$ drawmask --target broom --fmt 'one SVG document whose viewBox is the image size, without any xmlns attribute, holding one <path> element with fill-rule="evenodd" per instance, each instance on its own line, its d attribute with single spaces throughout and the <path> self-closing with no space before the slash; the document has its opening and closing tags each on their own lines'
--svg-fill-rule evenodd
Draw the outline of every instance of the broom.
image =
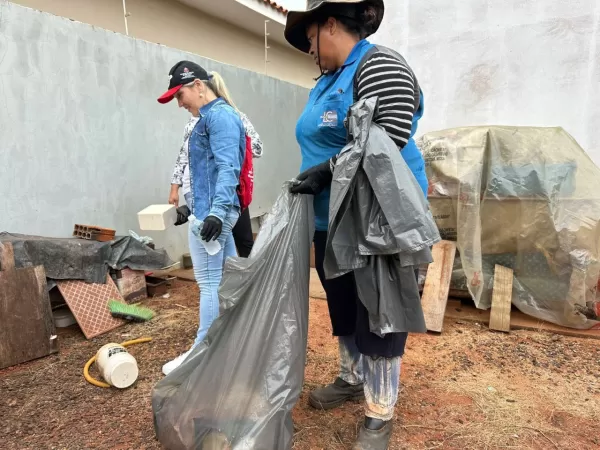
<svg viewBox="0 0 600 450">
<path fill-rule="evenodd" d="M 116 300 L 111 299 L 108 303 L 108 307 L 110 312 L 113 317 L 135 322 L 144 322 L 150 320 L 155 316 L 155 312 L 151 309 L 134 305 L 125 304 Z"/>
</svg>

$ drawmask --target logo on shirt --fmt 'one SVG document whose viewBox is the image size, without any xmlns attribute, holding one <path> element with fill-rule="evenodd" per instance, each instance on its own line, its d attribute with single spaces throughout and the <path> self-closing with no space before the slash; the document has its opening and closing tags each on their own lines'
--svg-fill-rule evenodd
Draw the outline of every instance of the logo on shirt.
<svg viewBox="0 0 600 450">
<path fill-rule="evenodd" d="M 337 111 L 333 110 L 329 111 L 325 111 L 321 117 L 320 116 L 321 122 L 322 123 L 318 126 L 320 127 L 337 127 L 338 125 L 338 116 Z"/>
</svg>

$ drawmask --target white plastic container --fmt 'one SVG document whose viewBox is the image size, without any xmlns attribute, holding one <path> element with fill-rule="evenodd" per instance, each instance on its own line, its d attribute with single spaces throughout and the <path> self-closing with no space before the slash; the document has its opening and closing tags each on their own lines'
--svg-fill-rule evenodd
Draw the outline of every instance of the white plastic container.
<svg viewBox="0 0 600 450">
<path fill-rule="evenodd" d="M 192 232 L 201 242 L 205 248 L 208 254 L 212 256 L 216 254 L 220 251 L 221 247 L 220 243 L 216 240 L 206 241 L 202 238 L 200 234 L 203 226 L 203 222 L 199 220 L 192 214 L 188 218 L 189 223 L 192 228 Z"/>
<path fill-rule="evenodd" d="M 151 205 L 138 213 L 138 220 L 140 229 L 146 231 L 163 231 L 174 225 L 177 219 L 177 211 L 174 205 Z"/>
<path fill-rule="evenodd" d="M 57 309 L 53 312 L 54 323 L 57 328 L 66 328 L 76 323 L 76 320 L 68 306 L 64 306 Z"/>
<path fill-rule="evenodd" d="M 122 389 L 131 386 L 137 379 L 139 373 L 137 363 L 135 359 L 122 345 L 114 343 L 109 343 L 100 348 L 96 356 L 96 365 L 104 380 L 110 385 Z"/>
</svg>

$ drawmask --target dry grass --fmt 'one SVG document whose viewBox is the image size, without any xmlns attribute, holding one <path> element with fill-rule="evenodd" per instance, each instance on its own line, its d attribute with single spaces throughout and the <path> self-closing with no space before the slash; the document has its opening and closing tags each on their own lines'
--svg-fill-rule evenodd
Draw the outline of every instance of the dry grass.
<svg viewBox="0 0 600 450">
<path fill-rule="evenodd" d="M 597 342 L 526 331 L 515 332 L 508 335 L 493 333 L 483 326 L 446 320 L 442 335 L 412 335 L 409 339 L 402 372 L 403 388 L 397 408 L 397 417 L 390 450 L 472 449 L 593 450 L 600 448 L 600 347 Z M 159 312 L 159 318 L 149 323 L 124 327 L 101 339 L 86 341 L 78 331 L 62 334 L 61 354 L 0 372 L 0 416 L 8 419 L 0 422 L 2 449 L 44 449 L 48 448 L 81 449 L 160 449 L 153 430 L 150 391 L 161 376 L 161 365 L 187 348 L 195 332 L 197 321 L 197 287 L 192 285 L 173 288 L 171 299 L 150 299 L 147 304 Z M 350 403 L 335 411 L 316 411 L 308 406 L 308 391 L 334 380 L 338 372 L 337 344 L 331 333 L 326 303 L 318 300 L 311 302 L 309 340 L 305 381 L 301 397 L 293 412 L 295 428 L 293 449 L 298 450 L 341 450 L 351 448 L 363 419 L 362 404 Z M 150 335 L 156 338 L 151 344 L 136 347 L 141 376 L 133 389 L 118 391 L 98 389 L 84 382 L 80 368 L 102 342 L 139 336 Z"/>
<path fill-rule="evenodd" d="M 560 448 L 548 435 L 562 431 L 549 426 L 539 413 L 539 405 L 536 401 L 534 390 L 529 393 L 511 391 L 504 388 L 495 388 L 500 382 L 496 373 L 478 374 L 476 379 L 457 382 L 453 381 L 447 381 L 439 383 L 439 387 L 447 392 L 452 392 L 471 398 L 479 416 L 479 420 L 454 426 L 449 430 L 444 430 L 451 433 L 443 442 L 458 444 L 467 449 L 523 448 L 523 440 L 536 440 L 543 439 L 554 448 Z M 456 406 L 446 407 L 446 416 L 460 415 L 463 413 L 462 408 Z M 502 381 L 500 385 L 507 386 Z"/>
<path fill-rule="evenodd" d="M 413 335 L 409 340 L 402 373 L 403 391 L 400 396 L 394 435 L 390 446 L 391 450 L 475 449 L 588 450 L 599 448 L 600 380 L 600 351 L 594 341 L 554 336 L 530 331 L 519 331 L 508 334 L 493 333 L 480 324 L 447 322 L 442 335 Z M 306 397 L 311 389 L 331 381 L 336 376 L 338 368 L 337 348 L 328 328 L 325 303 L 312 303 L 307 372 L 304 393 L 295 412 L 296 431 L 294 449 L 350 449 L 363 419 L 361 404 L 346 405 L 340 411 L 316 412 L 306 407 Z"/>
</svg>

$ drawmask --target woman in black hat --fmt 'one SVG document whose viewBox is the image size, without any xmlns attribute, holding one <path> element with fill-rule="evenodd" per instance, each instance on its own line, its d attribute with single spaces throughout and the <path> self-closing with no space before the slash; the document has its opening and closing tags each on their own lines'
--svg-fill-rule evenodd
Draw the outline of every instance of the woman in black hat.
<svg viewBox="0 0 600 450">
<path fill-rule="evenodd" d="M 354 448 L 376 450 L 388 448 L 392 427 L 392 420 L 398 396 L 401 363 L 408 332 L 422 331 L 416 327 L 403 332 L 386 334 L 383 338 L 370 332 L 368 312 L 358 298 L 353 273 L 329 280 L 324 277 L 323 264 L 327 235 L 330 185 L 337 155 L 348 142 L 344 120 L 351 105 L 361 98 L 379 97 L 379 114 L 375 120 L 397 145 L 426 196 L 428 184 L 422 156 L 412 139 L 423 111 L 423 96 L 414 73 L 402 57 L 389 49 L 372 45 L 364 39 L 377 31 L 384 16 L 383 0 L 308 0 L 306 11 L 288 13 L 285 36 L 290 44 L 313 57 L 322 72 L 297 123 L 296 135 L 302 154 L 301 174 L 296 178 L 301 182 L 291 188 L 294 193 L 314 195 L 316 230 L 314 239 L 316 267 L 325 290 L 334 334 L 339 340 L 341 366 L 339 377 L 331 384 L 311 392 L 309 399 L 311 406 L 322 409 L 332 409 L 350 400 L 365 399 L 365 420 Z"/>
</svg>

